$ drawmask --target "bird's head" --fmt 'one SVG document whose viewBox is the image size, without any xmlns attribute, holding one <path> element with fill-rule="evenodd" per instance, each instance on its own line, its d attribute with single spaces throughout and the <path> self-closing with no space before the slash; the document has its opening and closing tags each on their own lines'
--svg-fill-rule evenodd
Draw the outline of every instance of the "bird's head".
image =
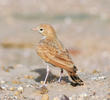
<svg viewBox="0 0 110 100">
<path fill-rule="evenodd" d="M 41 24 L 39 25 L 35 28 L 32 29 L 35 31 L 37 31 L 43 35 L 44 37 L 52 39 L 56 38 L 56 34 L 54 29 L 51 25 L 47 24 Z"/>
</svg>

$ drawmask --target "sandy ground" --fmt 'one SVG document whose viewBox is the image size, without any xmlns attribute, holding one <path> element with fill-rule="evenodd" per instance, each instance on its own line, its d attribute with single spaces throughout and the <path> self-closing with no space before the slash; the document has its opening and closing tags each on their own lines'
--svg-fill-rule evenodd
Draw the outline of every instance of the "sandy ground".
<svg viewBox="0 0 110 100">
<path fill-rule="evenodd" d="M 110 5 L 109 0 L 102 0 L 98 1 L 94 0 L 88 0 L 87 2 L 84 0 L 72 0 L 58 3 L 58 0 L 52 4 L 51 0 L 47 0 L 43 4 L 43 0 L 39 1 L 36 6 L 36 0 L 32 0 L 33 2 L 22 3 L 26 0 L 21 0 L 17 1 L 15 0 L 10 2 L 7 0 L 6 2 L 1 0 L 0 3 L 0 8 L 1 12 L 0 17 L 0 73 L 0 100 L 41 100 L 41 98 L 49 98 L 49 100 L 109 100 L 110 98 L 110 38 L 110 22 L 109 9 Z M 84 82 L 84 86 L 72 86 L 69 81 L 71 81 L 66 72 L 64 72 L 64 76 L 61 83 L 57 83 L 60 73 L 60 69 L 50 66 L 51 71 L 50 72 L 46 88 L 39 88 L 40 85 L 42 85 L 46 72 L 46 67 L 43 63 L 41 59 L 37 55 L 34 48 L 42 36 L 38 33 L 34 32 L 30 29 L 41 23 L 48 23 L 53 25 L 57 32 L 58 37 L 69 51 L 72 58 L 75 64 L 78 68 L 78 73 L 81 78 Z M 56 9 L 52 5 L 58 5 Z M 64 99 L 65 95 L 68 98 Z M 60 7 L 60 3 L 63 5 Z M 66 6 L 65 5 L 70 5 Z"/>
<path fill-rule="evenodd" d="M 31 42 L 27 47 L 27 43 L 26 46 L 22 39 L 20 39 L 20 42 L 15 40 L 10 40 L 10 42 L 5 40 L 7 42 L 2 42 L 2 45 L 0 49 L 0 99 L 3 100 L 41 100 L 42 96 L 47 93 L 46 97 L 48 95 L 50 99 L 48 100 L 52 100 L 56 98 L 60 98 L 64 95 L 65 95 L 71 100 L 97 100 L 101 99 L 105 100 L 109 100 L 110 96 L 110 85 L 109 87 L 110 81 L 110 76 L 109 78 L 110 72 L 109 73 L 110 67 L 110 50 L 108 40 L 102 40 L 102 38 L 92 39 L 94 38 L 85 38 L 85 40 L 81 39 L 85 37 L 80 37 L 80 43 L 79 40 L 79 36 L 73 37 L 76 40 L 72 40 L 70 36 L 71 41 L 69 44 L 69 39 L 67 40 L 68 37 L 65 35 L 64 39 L 62 36 L 62 40 L 66 41 L 67 42 L 63 42 L 67 48 L 68 48 L 73 59 L 73 60 L 78 68 L 78 73 L 81 78 L 84 82 L 84 86 L 72 86 L 69 82 L 70 79 L 65 71 L 64 76 L 61 83 L 58 83 L 57 81 L 59 77 L 60 73 L 60 69 L 59 68 L 55 68 L 52 66 L 50 66 L 51 71 L 48 80 L 47 87 L 43 89 L 41 89 L 37 88 L 41 85 L 46 73 L 46 67 L 43 63 L 41 59 L 39 58 L 34 50 L 34 46 L 33 48 L 27 48 L 28 46 L 30 47 Z M 19 45 L 24 45 L 22 46 Z"/>
</svg>

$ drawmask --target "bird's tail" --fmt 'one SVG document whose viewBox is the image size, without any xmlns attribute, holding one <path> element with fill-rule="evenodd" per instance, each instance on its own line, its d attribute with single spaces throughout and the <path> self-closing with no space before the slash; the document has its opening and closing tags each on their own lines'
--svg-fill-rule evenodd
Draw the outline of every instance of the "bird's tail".
<svg viewBox="0 0 110 100">
<path fill-rule="evenodd" d="M 76 66 L 73 66 L 73 71 L 71 72 L 68 71 L 68 75 L 69 74 L 71 78 L 74 82 L 76 85 L 83 85 L 84 83 L 83 82 L 76 73 L 77 71 L 77 70 Z"/>
<path fill-rule="evenodd" d="M 82 80 L 81 80 L 77 74 L 73 75 L 70 74 L 71 79 L 75 82 L 75 84 L 79 85 L 83 85 L 84 84 Z"/>
</svg>

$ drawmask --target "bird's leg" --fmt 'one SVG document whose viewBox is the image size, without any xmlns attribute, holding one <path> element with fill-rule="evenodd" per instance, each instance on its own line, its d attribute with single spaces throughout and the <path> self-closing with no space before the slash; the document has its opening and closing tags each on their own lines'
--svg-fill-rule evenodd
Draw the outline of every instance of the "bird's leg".
<svg viewBox="0 0 110 100">
<path fill-rule="evenodd" d="M 60 84 L 61 80 L 63 73 L 63 69 L 61 67 L 60 78 L 59 77 L 58 81 Z"/>
<path fill-rule="evenodd" d="M 43 86 L 42 84 L 39 88 L 45 87 L 46 86 L 46 82 L 49 74 L 50 69 L 49 71 L 49 66 L 46 62 L 42 62 L 46 65 L 47 69 L 47 71 L 44 82 L 43 81 Z"/>
<path fill-rule="evenodd" d="M 43 86 L 44 84 L 45 86 L 49 73 L 49 65 L 47 64 L 46 63 L 47 67 L 47 72 L 44 82 Z"/>
</svg>

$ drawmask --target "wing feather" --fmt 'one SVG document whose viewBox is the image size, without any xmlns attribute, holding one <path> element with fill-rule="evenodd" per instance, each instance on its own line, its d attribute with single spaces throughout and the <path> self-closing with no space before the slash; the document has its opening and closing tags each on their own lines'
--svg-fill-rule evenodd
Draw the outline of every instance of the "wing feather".
<svg viewBox="0 0 110 100">
<path fill-rule="evenodd" d="M 37 47 L 41 49 L 36 51 L 39 51 L 37 52 L 39 56 L 40 56 L 46 61 L 49 63 L 53 64 L 55 66 L 63 68 L 67 70 L 72 70 L 68 68 L 73 68 L 73 64 L 74 65 L 71 58 L 70 57 L 68 51 L 65 49 L 59 48 L 59 44 L 58 46 L 57 43 L 52 42 L 51 44 L 50 40 L 47 44 L 47 41 L 46 43 L 42 43 L 44 44 L 39 46 L 40 47 Z"/>
</svg>

